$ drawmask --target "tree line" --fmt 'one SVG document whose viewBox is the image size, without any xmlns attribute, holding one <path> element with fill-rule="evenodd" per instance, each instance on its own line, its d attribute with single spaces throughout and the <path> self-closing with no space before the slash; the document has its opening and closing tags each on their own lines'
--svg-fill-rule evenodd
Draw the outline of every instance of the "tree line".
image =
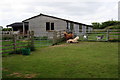
<svg viewBox="0 0 120 80">
<path fill-rule="evenodd" d="M 113 21 L 106 21 L 101 23 L 97 22 L 93 22 L 92 25 L 94 29 L 102 29 L 106 28 L 115 29 L 120 29 L 120 21 L 115 21 L 111 20 Z"/>
</svg>

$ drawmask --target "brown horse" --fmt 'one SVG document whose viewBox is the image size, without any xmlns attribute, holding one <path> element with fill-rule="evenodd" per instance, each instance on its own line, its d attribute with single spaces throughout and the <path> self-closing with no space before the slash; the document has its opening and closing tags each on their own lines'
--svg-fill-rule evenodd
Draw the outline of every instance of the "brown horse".
<svg viewBox="0 0 120 80">
<path fill-rule="evenodd" d="M 63 32 L 64 34 L 64 38 L 65 36 L 66 40 L 71 39 L 73 39 L 73 35 L 74 37 L 73 33 L 69 33 L 69 35 L 67 32 Z"/>
</svg>

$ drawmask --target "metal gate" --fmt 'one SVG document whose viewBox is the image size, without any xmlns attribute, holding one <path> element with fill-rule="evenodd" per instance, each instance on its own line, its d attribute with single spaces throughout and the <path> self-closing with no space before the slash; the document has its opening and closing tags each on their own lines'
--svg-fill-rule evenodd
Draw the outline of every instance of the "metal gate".
<svg viewBox="0 0 120 80">
<path fill-rule="evenodd" d="M 36 35 L 35 33 L 34 40 L 34 46 L 37 47 L 45 46 L 49 46 L 53 44 L 53 36 L 52 38 L 53 34 L 51 31 L 51 33 L 45 32 L 44 33 L 42 32 Z"/>
<path fill-rule="evenodd" d="M 120 32 L 119 33 L 120 29 L 95 29 L 89 32 L 88 30 L 86 30 L 86 34 L 85 32 L 83 35 L 81 31 L 79 35 L 81 41 L 112 41 L 114 40 L 118 41 L 119 40 Z"/>
<path fill-rule="evenodd" d="M 80 37 L 80 41 L 108 41 L 109 35 L 108 31 L 107 30 L 99 29 L 95 29 L 92 31 L 88 31 L 87 29 L 85 33 L 80 32 L 79 37 Z"/>
</svg>

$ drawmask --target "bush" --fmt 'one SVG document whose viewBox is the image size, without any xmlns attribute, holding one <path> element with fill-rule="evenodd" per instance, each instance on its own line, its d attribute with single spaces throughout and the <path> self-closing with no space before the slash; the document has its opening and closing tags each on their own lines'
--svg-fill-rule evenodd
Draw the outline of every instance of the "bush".
<svg viewBox="0 0 120 80">
<path fill-rule="evenodd" d="M 7 37 L 9 36 L 5 37 L 2 37 L 2 40 L 9 40 L 14 38 L 12 37 Z"/>
</svg>

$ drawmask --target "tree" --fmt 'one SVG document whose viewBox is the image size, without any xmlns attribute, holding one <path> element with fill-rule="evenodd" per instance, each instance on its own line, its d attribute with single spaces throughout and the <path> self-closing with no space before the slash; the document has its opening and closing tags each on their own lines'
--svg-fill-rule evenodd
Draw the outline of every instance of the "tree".
<svg viewBox="0 0 120 80">
<path fill-rule="evenodd" d="M 12 31 L 12 28 L 3 28 L 2 31 Z"/>
<path fill-rule="evenodd" d="M 107 21 L 100 23 L 97 22 L 93 22 L 92 25 L 94 29 L 103 29 L 110 26 L 114 26 L 111 28 L 119 29 L 120 27 L 120 21 L 116 21 L 110 20 L 112 21 Z"/>
<path fill-rule="evenodd" d="M 101 24 L 97 22 L 93 22 L 92 25 L 94 29 L 99 29 L 101 25 Z"/>
<path fill-rule="evenodd" d="M 115 21 L 107 21 L 102 23 L 100 28 L 103 29 L 109 26 L 112 26 L 117 24 L 119 22 Z"/>
</svg>

